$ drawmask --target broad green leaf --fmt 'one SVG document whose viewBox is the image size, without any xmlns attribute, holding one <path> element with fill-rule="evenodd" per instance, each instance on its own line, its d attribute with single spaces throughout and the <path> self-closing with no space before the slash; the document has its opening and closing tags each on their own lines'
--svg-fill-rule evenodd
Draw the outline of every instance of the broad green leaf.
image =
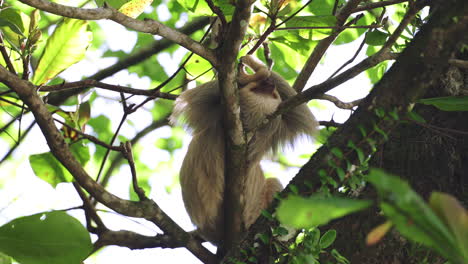
<svg viewBox="0 0 468 264">
<path fill-rule="evenodd" d="M 321 249 L 324 249 L 328 247 L 335 241 L 336 237 L 336 230 L 331 229 L 333 230 L 328 230 L 320 239 L 319 244 Z"/>
<path fill-rule="evenodd" d="M 334 6 L 336 1 L 334 0 L 313 0 L 308 6 L 309 11 L 316 15 L 332 15 L 333 9 Z M 342 0 L 339 0 L 338 5 L 338 7 L 342 5 L 346 1 Z"/>
<path fill-rule="evenodd" d="M 456 238 L 460 253 L 463 255 L 464 262 L 468 262 L 468 212 L 456 198 L 448 194 L 437 192 L 433 192 L 430 197 L 429 202 L 430 206 L 439 217 L 446 225 L 450 229 L 452 233 Z"/>
<path fill-rule="evenodd" d="M 445 257 L 456 255 L 456 244 L 455 239 L 448 229 L 440 219 L 423 200 L 420 196 L 415 193 L 406 182 L 393 175 L 388 174 L 381 170 L 375 169 L 371 169 L 370 173 L 367 178 L 370 183 L 374 185 L 383 201 L 380 205 L 385 215 L 393 222 L 400 233 L 406 237 L 412 240 L 433 248 Z"/>
<path fill-rule="evenodd" d="M 214 75 L 212 70 L 205 73 L 208 70 L 212 68 L 211 64 L 206 60 L 198 55 L 194 54 L 187 63 L 186 62 L 185 68 L 191 79 L 194 78 L 199 77 L 196 79 L 198 84 L 199 83 L 204 83 L 213 80 Z"/>
<path fill-rule="evenodd" d="M 90 45 L 92 38 L 92 33 L 88 29 L 88 22 L 86 21 L 66 18 L 63 22 L 58 25 L 54 32 L 49 38 L 40 59 L 33 79 L 33 83 L 38 84 L 43 84 L 55 77 L 61 72 L 77 62 L 83 59 L 88 46 Z"/>
<path fill-rule="evenodd" d="M 349 28 L 342 31 L 334 42 L 335 45 L 337 45 L 349 43 L 357 39 L 361 35 L 368 30 L 364 28 Z M 371 14 L 365 13 L 363 17 L 359 19 L 359 21 L 354 25 L 352 26 L 365 26 L 369 25 L 373 22 L 373 18 Z M 354 18 L 349 18 L 352 19 Z"/>
<path fill-rule="evenodd" d="M 336 20 L 335 16 L 328 15 L 330 16 L 296 16 L 286 22 L 286 27 L 291 28 L 306 28 L 317 27 L 314 29 L 297 29 L 297 30 L 302 38 L 310 40 L 319 40 L 327 37 L 331 34 L 332 30 L 331 28 L 321 28 L 324 27 L 332 27 L 336 26 Z M 297 31 L 295 29 L 290 29 L 293 30 Z"/>
<path fill-rule="evenodd" d="M 357 200 L 335 197 L 325 198 L 317 196 L 313 196 L 309 198 L 304 198 L 297 196 L 291 196 L 282 201 L 277 211 L 278 218 L 282 224 L 296 228 L 310 228 L 326 224 L 332 220 L 369 207 L 372 203 L 371 201 L 363 200 Z"/>
<path fill-rule="evenodd" d="M 73 181 L 73 177 L 63 165 L 55 158 L 51 152 L 44 152 L 46 153 L 35 154 L 30 156 L 29 159 L 30 164 L 36 176 L 52 185 L 54 187 L 56 187 L 58 183 L 65 182 L 69 182 Z M 74 155 L 83 166 L 89 161 L 90 157 L 89 149 L 78 142 L 72 145 L 71 145 L 70 149 Z"/>
<path fill-rule="evenodd" d="M 205 0 L 181 0 L 183 1 L 178 1 L 184 8 L 193 13 L 195 13 L 199 16 L 204 15 L 213 15 L 212 11 L 208 5 Z M 234 12 L 234 6 L 229 2 L 231 1 L 221 0 L 213 0 L 213 4 L 219 8 L 228 19 L 229 21 L 229 16 L 231 16 Z"/>
<path fill-rule="evenodd" d="M 119 9 L 121 7 L 126 3 L 129 1 L 127 0 L 95 0 L 96 3 L 98 7 L 102 7 L 104 6 L 104 2 L 111 7 L 115 9 Z"/>
<path fill-rule="evenodd" d="M 446 97 L 439 97 L 433 98 L 421 99 L 417 102 L 427 105 L 432 105 L 443 111 L 468 111 L 468 96 L 450 96 Z"/>
<path fill-rule="evenodd" d="M 54 211 L 43 213 L 17 218 L 6 224 L 0 227 L 0 250 L 13 258 L 22 264 L 52 264 L 56 263 L 79 264 L 91 253 L 92 249 L 91 240 L 89 234 L 79 221 L 66 213 L 61 211 Z"/>
<path fill-rule="evenodd" d="M 130 1 L 121 6 L 119 9 L 120 12 L 130 17 L 135 18 L 139 16 L 145 9 L 147 7 L 154 1 L 152 0 L 130 0 Z"/>
<path fill-rule="evenodd" d="M 374 46 L 380 46 L 384 44 L 385 43 L 388 36 L 386 33 L 379 30 L 376 30 L 368 32 L 366 34 L 365 40 L 366 44 Z"/>
<path fill-rule="evenodd" d="M 12 261 L 11 257 L 7 255 L 2 253 L 1 251 L 0 253 L 0 263 L 3 264 L 11 264 L 12 262 Z"/>
</svg>

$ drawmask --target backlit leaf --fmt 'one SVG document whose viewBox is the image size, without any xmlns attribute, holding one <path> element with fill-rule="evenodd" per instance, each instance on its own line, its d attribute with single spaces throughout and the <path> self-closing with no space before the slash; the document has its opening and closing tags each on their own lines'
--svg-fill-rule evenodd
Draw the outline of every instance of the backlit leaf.
<svg viewBox="0 0 468 264">
<path fill-rule="evenodd" d="M 88 22 L 86 21 L 66 18 L 62 23 L 60 23 L 57 27 L 47 42 L 42 55 L 40 59 L 33 79 L 33 83 L 38 84 L 43 84 L 55 77 L 61 72 L 77 62 L 83 59 L 87 48 L 91 42 L 93 33 L 88 30 Z"/>
<path fill-rule="evenodd" d="M 29 216 L 17 218 L 6 224 L 0 227 L 0 250 L 13 258 L 22 264 L 51 264 L 56 263 L 79 264 L 91 253 L 92 249 L 91 239 L 88 232 L 79 221 L 66 213 L 61 211 L 52 211 L 54 212 L 41 213 Z"/>
</svg>

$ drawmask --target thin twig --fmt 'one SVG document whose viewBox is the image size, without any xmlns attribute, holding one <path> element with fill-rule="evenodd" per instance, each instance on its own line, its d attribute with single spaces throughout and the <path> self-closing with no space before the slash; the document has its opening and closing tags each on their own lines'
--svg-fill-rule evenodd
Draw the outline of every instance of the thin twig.
<svg viewBox="0 0 468 264">
<path fill-rule="evenodd" d="M 104 223 L 97 213 L 93 205 L 84 192 L 81 188 L 81 187 L 77 182 L 73 182 L 73 185 L 80 197 L 83 202 L 83 207 L 87 220 L 87 226 L 89 231 L 98 234 L 103 232 L 107 229 Z M 96 223 L 97 227 L 95 230 L 93 226 L 92 227 L 91 219 Z"/>
<path fill-rule="evenodd" d="M 146 200 L 148 199 L 145 194 L 144 190 L 140 187 L 139 188 L 138 182 L 133 155 L 131 142 L 127 141 L 127 142 L 121 144 L 121 145 L 123 149 L 123 154 L 124 156 L 127 160 L 131 170 L 133 188 L 138 197 L 139 197 L 140 201 Z"/>
<path fill-rule="evenodd" d="M 2 32 L 0 32 L 0 51 L 8 68 L 10 72 L 16 75 L 17 74 L 11 61 L 8 53 L 5 47 L 5 45 Z"/>
<path fill-rule="evenodd" d="M 352 63 L 356 58 L 362 49 L 365 43 L 366 38 L 364 38 L 361 43 L 360 45 L 351 59 L 350 59 L 337 69 L 328 79 L 331 79 L 333 77 L 344 68 L 348 65 Z"/>
<path fill-rule="evenodd" d="M 330 121 L 319 121 L 319 125 L 321 126 L 330 127 L 338 127 L 344 124 L 340 123 L 338 123 L 333 120 Z"/>
<path fill-rule="evenodd" d="M 113 144 L 119 133 L 121 128 L 127 117 L 127 112 L 124 112 L 124 113 L 119 124 L 117 129 L 112 138 L 109 144 L 109 145 L 113 145 Z M 101 163 L 101 165 L 95 180 L 97 182 L 99 182 L 99 179 L 102 172 L 107 159 L 110 153 L 111 148 L 107 148 L 106 152 Z"/>
<path fill-rule="evenodd" d="M 63 125 L 64 126 L 80 135 L 81 137 L 86 139 L 96 144 L 106 148 L 107 149 L 120 152 L 123 150 L 122 147 L 118 146 L 114 146 L 107 144 L 104 142 L 95 137 L 82 132 L 83 131 L 81 131 L 58 119 L 54 118 L 54 122 L 55 121 Z"/>
<path fill-rule="evenodd" d="M 341 30 L 337 29 L 329 36 L 319 41 L 319 42 L 315 47 L 313 51 L 306 62 L 293 85 L 294 89 L 299 92 L 302 91 L 307 82 L 310 77 L 323 56 L 333 42 L 341 32 Z M 336 16 L 337 21 L 336 26 L 340 27 L 344 25 L 347 19 L 350 15 L 352 11 L 363 0 L 350 0 L 343 6 Z"/>
<path fill-rule="evenodd" d="M 64 90 L 77 89 L 89 88 L 94 87 L 100 88 L 117 92 L 121 92 L 134 95 L 140 95 L 163 98 L 164 99 L 175 100 L 178 96 L 172 94 L 160 92 L 153 89 L 152 90 L 138 89 L 118 85 L 114 85 L 101 82 L 94 80 L 89 79 L 87 80 L 79 81 L 47 86 L 39 86 L 40 91 L 55 92 Z"/>
<path fill-rule="evenodd" d="M 325 94 L 321 94 L 323 95 L 319 95 L 314 99 L 325 100 L 332 102 L 336 106 L 339 108 L 344 109 L 348 109 L 346 110 L 352 109 L 358 105 L 362 100 L 363 99 L 358 99 L 351 102 L 346 103 L 341 101 L 336 97 L 331 95 Z"/>
<path fill-rule="evenodd" d="M 227 25 L 227 21 L 221 9 L 214 4 L 212 0 L 205 0 L 208 5 L 213 13 L 217 15 L 221 22 L 223 27 L 225 27 Z"/>
<path fill-rule="evenodd" d="M 9 158 L 12 154 L 19 146 L 20 144 L 29 133 L 36 123 L 34 120 L 26 129 L 21 135 L 15 143 L 15 145 L 11 147 L 8 151 L 0 161 L 0 165 L 1 164 Z"/>
<path fill-rule="evenodd" d="M 338 26 L 322 26 L 302 27 L 292 27 L 276 28 L 275 30 L 292 30 L 311 29 L 335 29 L 340 30 L 351 29 L 355 28 L 356 30 L 357 28 L 364 29 L 371 29 L 380 28 L 383 26 L 381 25 L 377 24 L 376 25 L 372 25 L 352 26 L 346 26 L 342 27 Z"/>
<path fill-rule="evenodd" d="M 358 12 L 365 11 L 373 9 L 387 6 L 405 2 L 408 2 L 408 0 L 391 0 L 387 1 L 384 1 L 367 3 L 367 4 L 356 7 L 352 12 L 354 13 Z"/>
</svg>

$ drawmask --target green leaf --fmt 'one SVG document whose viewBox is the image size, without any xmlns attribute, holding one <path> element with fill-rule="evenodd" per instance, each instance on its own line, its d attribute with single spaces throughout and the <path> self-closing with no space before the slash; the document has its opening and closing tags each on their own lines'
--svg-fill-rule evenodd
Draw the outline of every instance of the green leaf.
<svg viewBox="0 0 468 264">
<path fill-rule="evenodd" d="M 336 237 L 336 230 L 331 229 L 333 230 L 328 230 L 320 239 L 319 244 L 321 249 L 324 249 L 328 247 L 335 241 Z"/>
<path fill-rule="evenodd" d="M 52 185 L 54 187 L 56 187 L 58 183 L 65 182 L 69 182 L 73 181 L 73 177 L 63 165 L 55 158 L 51 152 L 44 152 L 46 153 L 36 154 L 29 156 L 29 161 L 32 168 L 36 176 Z M 79 143 L 74 143 L 70 148 L 71 151 L 81 164 L 84 165 L 89 161 L 90 157 L 89 149 Z"/>
<path fill-rule="evenodd" d="M 357 39 L 361 35 L 368 30 L 364 28 L 347 28 L 349 29 L 345 29 L 342 33 L 341 32 L 335 41 L 334 42 L 335 45 L 339 45 L 349 43 Z M 368 14 L 370 13 L 365 13 L 363 17 L 354 25 L 357 26 L 363 26 L 370 25 L 373 21 L 372 15 Z M 355 19 L 352 17 L 348 19 Z"/>
<path fill-rule="evenodd" d="M 380 197 L 383 201 L 380 205 L 385 215 L 393 222 L 400 233 L 406 237 L 414 241 L 433 248 L 445 257 L 449 258 L 457 255 L 456 251 L 457 245 L 454 237 L 439 218 L 423 200 L 420 196 L 415 193 L 406 182 L 393 175 L 388 174 L 381 170 L 372 168 L 367 178 L 370 183 L 374 185 L 377 190 Z"/>
<path fill-rule="evenodd" d="M 468 212 L 456 198 L 451 195 L 439 192 L 432 192 L 429 201 L 430 206 L 439 217 L 445 224 L 456 238 L 458 247 L 460 254 L 464 260 L 463 262 L 468 263 Z"/>
<path fill-rule="evenodd" d="M 104 2 L 108 5 L 115 9 L 118 9 L 125 4 L 129 0 L 95 0 L 98 7 L 102 7 L 104 6 Z"/>
<path fill-rule="evenodd" d="M 296 16 L 286 22 L 286 27 L 297 27 L 301 28 L 306 27 L 334 27 L 336 24 L 336 17 L 331 15 L 327 16 Z M 327 37 L 331 34 L 332 30 L 331 28 L 319 28 L 315 29 L 298 29 L 299 35 L 305 39 L 310 40 L 320 40 Z"/>
<path fill-rule="evenodd" d="M 407 112 L 408 119 L 409 118 L 417 122 L 423 123 L 427 123 L 427 121 L 420 115 L 414 111 L 409 111 L 411 112 Z"/>
<path fill-rule="evenodd" d="M 424 99 L 421 99 L 417 102 L 427 105 L 432 105 L 443 111 L 468 111 L 468 96 L 450 96 L 446 97 L 440 97 Z"/>
<path fill-rule="evenodd" d="M 1 251 L 0 254 L 0 263 L 3 264 L 11 264 L 12 262 L 12 261 L 11 257 L 7 256 L 9 255 L 3 254 Z"/>
<path fill-rule="evenodd" d="M 50 37 L 47 42 L 38 64 L 35 74 L 33 78 L 33 83 L 38 84 L 43 84 L 55 77 L 61 72 L 77 62 L 83 59 L 88 46 L 90 45 L 92 38 L 92 33 L 88 29 L 88 21 L 80 20 L 66 18 L 63 22 L 58 25 L 54 32 Z"/>
<path fill-rule="evenodd" d="M 29 216 L 17 218 L 6 224 L 0 227 L 0 251 L 4 252 L 22 264 L 52 264 L 56 263 L 79 264 L 91 253 L 92 249 L 91 240 L 89 234 L 79 221 L 66 213 L 61 211 L 52 211 L 54 212 L 41 213 Z"/>
<path fill-rule="evenodd" d="M 374 30 L 366 33 L 366 37 L 365 40 L 366 44 L 374 46 L 379 46 L 383 45 L 386 41 L 388 35 L 384 32 L 378 30 Z"/>
<path fill-rule="evenodd" d="M 333 8 L 335 4 L 336 0 L 313 0 L 308 6 L 309 11 L 316 15 L 332 15 Z M 346 1 L 342 0 L 339 0 L 338 5 L 339 6 L 340 6 Z"/>
<path fill-rule="evenodd" d="M 363 200 L 355 200 L 344 198 L 335 197 L 325 198 L 318 196 L 314 196 L 306 198 L 292 195 L 286 199 L 281 201 L 280 205 L 277 211 L 278 218 L 282 224 L 296 228 L 307 228 L 314 227 L 326 224 L 332 220 L 369 207 L 372 203 L 371 201 Z"/>
<path fill-rule="evenodd" d="M 142 14 L 145 8 L 149 6 L 154 1 L 152 0 L 130 0 L 119 8 L 119 12 L 120 12 L 130 17 L 135 18 Z"/>
</svg>

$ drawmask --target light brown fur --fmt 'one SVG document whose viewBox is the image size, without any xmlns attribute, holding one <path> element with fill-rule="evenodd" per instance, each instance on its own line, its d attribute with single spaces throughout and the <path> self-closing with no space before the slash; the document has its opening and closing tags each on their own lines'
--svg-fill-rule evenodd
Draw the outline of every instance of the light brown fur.
<svg viewBox="0 0 468 264">
<path fill-rule="evenodd" d="M 216 80 L 184 92 L 177 98 L 171 121 L 174 122 L 181 114 L 187 126 L 192 132 L 193 136 L 180 171 L 180 181 L 184 203 L 191 220 L 198 228 L 200 233 L 206 240 L 219 245 L 222 238 L 222 204 L 224 188 L 224 152 L 225 144 L 222 115 L 223 111 L 218 84 Z M 292 145 L 297 137 L 302 134 L 309 135 L 315 133 L 318 123 L 306 105 L 300 105 L 268 123 L 265 127 L 257 131 L 249 144 L 248 157 L 249 166 L 245 194 L 246 202 L 242 218 L 247 228 L 254 222 L 259 215 L 261 210 L 266 208 L 273 198 L 274 193 L 280 191 L 282 187 L 278 180 L 273 178 L 266 180 L 260 167 L 260 161 L 264 155 L 270 151 L 274 153 L 281 147 L 288 144 Z M 241 118 L 244 125 L 247 130 L 253 129 L 268 115 L 274 112 L 281 101 L 296 94 L 296 93 L 281 76 L 268 70 L 266 66 L 253 56 L 242 57 L 242 62 L 251 68 L 255 73 L 251 75 L 247 74 L 243 68 L 239 71 L 238 80 L 240 88 L 240 96 Z M 274 85 L 272 89 L 264 88 Z"/>
</svg>

